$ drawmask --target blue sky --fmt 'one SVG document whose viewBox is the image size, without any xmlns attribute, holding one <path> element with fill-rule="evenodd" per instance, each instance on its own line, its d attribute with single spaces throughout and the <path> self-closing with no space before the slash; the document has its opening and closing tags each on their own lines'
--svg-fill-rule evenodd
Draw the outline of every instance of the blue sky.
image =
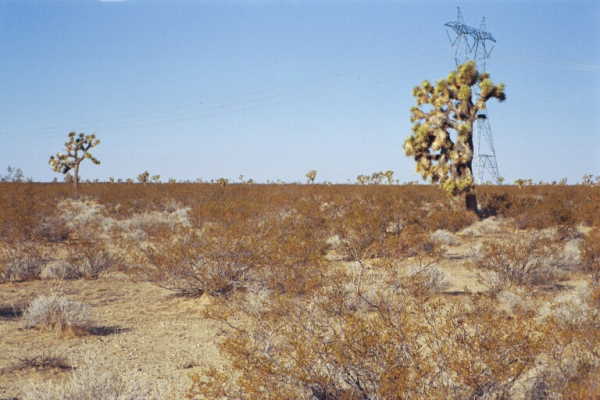
<svg viewBox="0 0 600 400">
<path fill-rule="evenodd" d="M 564 177 L 575 183 L 586 173 L 600 173 L 600 1 L 544 1 L 228 0 L 136 0 L 114 1 L 82 0 L 0 0 L 0 168 L 14 165 L 36 180 L 49 180 L 57 176 L 46 163 L 50 154 L 60 151 L 69 131 L 96 133 L 102 142 L 95 151 L 102 165 L 82 165 L 82 178 L 133 177 L 143 171 L 181 179 L 237 178 L 240 174 L 257 180 L 303 180 L 308 169 L 318 169 L 318 181 L 348 182 L 358 175 L 391 169 L 401 181 L 417 180 L 412 160 L 403 155 L 402 143 L 410 132 L 409 109 L 415 103 L 410 90 L 424 79 L 438 80 L 455 66 L 443 23 L 455 19 L 457 5 L 461 6 L 466 22 L 477 27 L 483 15 L 497 41 L 488 69 L 494 81 L 506 83 L 507 102 L 490 104 L 489 110 L 500 172 L 509 182 L 521 177 L 550 181 Z"/>
</svg>

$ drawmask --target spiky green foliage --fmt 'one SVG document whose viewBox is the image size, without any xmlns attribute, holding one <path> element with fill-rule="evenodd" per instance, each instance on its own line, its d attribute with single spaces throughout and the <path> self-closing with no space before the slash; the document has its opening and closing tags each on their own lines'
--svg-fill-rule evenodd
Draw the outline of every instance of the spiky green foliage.
<svg viewBox="0 0 600 400">
<path fill-rule="evenodd" d="M 89 152 L 92 148 L 100 144 L 100 140 L 93 134 L 89 135 L 82 133 L 77 134 L 71 131 L 68 135 L 68 139 L 65 143 L 66 154 L 59 152 L 54 156 L 50 156 L 49 163 L 52 169 L 56 172 L 66 174 L 73 169 L 74 173 L 74 183 L 77 191 L 79 181 L 79 166 L 83 160 L 88 159 L 96 165 L 100 164 L 100 161 Z"/>
<path fill-rule="evenodd" d="M 486 102 L 492 98 L 505 101 L 504 84 L 493 84 L 488 73 L 479 73 L 473 60 L 461 65 L 446 78 L 439 81 L 433 86 L 428 80 L 413 89 L 413 94 L 418 104 L 411 109 L 412 135 L 405 140 L 404 149 L 407 156 L 413 156 L 417 164 L 416 171 L 425 179 L 441 184 L 442 188 L 452 195 L 469 194 L 474 186 L 472 171 L 473 147 L 473 125 L 480 112 L 486 108 Z M 473 86 L 480 88 L 473 100 Z"/>
</svg>

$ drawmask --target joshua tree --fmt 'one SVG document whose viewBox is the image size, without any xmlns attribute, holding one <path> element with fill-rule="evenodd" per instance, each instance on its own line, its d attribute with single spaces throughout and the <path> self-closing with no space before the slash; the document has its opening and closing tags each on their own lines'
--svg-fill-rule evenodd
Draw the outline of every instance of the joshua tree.
<svg viewBox="0 0 600 400">
<path fill-rule="evenodd" d="M 226 178 L 220 177 L 222 178 L 218 178 L 215 182 L 216 183 L 222 187 L 228 186 L 229 180 Z"/>
<path fill-rule="evenodd" d="M 150 175 L 148 171 L 144 171 L 144 172 L 138 175 L 137 177 L 137 181 L 142 184 L 144 184 L 148 183 L 150 176 Z"/>
<path fill-rule="evenodd" d="M 0 177 L 0 182 L 20 182 L 24 181 L 24 175 L 22 169 L 9 166 L 7 168 L 7 175 L 1 176 Z"/>
<path fill-rule="evenodd" d="M 477 213 L 477 201 L 474 189 L 474 182 L 472 170 L 473 151 L 473 126 L 477 118 L 485 118 L 479 113 L 486 108 L 486 102 L 493 97 L 501 101 L 505 100 L 504 84 L 494 85 L 488 73 L 478 73 L 474 60 L 461 65 L 446 78 L 437 82 L 435 86 L 427 81 L 414 88 L 413 95 L 417 101 L 417 106 L 411 109 L 412 135 L 404 142 L 404 149 L 407 156 L 413 156 L 417 164 L 416 171 L 433 183 L 437 183 L 452 196 L 460 196 L 464 201 L 467 209 Z M 473 101 L 472 88 L 476 84 L 479 89 Z"/>
<path fill-rule="evenodd" d="M 68 133 L 68 140 L 65 144 L 66 154 L 58 153 L 54 156 L 50 156 L 49 163 L 53 170 L 60 173 L 66 174 L 73 169 L 73 182 L 76 195 L 78 195 L 79 185 L 79 168 L 82 161 L 89 158 L 96 166 L 101 162 L 89 152 L 91 148 L 97 146 L 100 142 L 94 134 L 86 136 L 83 132 L 78 135 L 74 132 Z"/>
<path fill-rule="evenodd" d="M 370 178 L 368 176 L 362 175 L 358 175 L 356 179 L 359 184 L 363 185 L 367 184 Z"/>
<path fill-rule="evenodd" d="M 373 172 L 370 178 L 370 183 L 373 184 L 381 184 L 381 183 L 383 176 L 383 172 Z"/>
<path fill-rule="evenodd" d="M 305 175 L 307 179 L 307 182 L 312 184 L 316 178 L 317 174 L 317 171 L 315 170 L 309 170 Z"/>
<path fill-rule="evenodd" d="M 594 175 L 592 174 L 584 174 L 582 178 L 581 184 L 583 185 L 590 186 L 594 184 Z"/>
<path fill-rule="evenodd" d="M 393 183 L 393 179 L 394 171 L 390 170 L 387 170 L 384 174 L 384 175 L 386 178 L 389 185 L 391 185 Z"/>
</svg>

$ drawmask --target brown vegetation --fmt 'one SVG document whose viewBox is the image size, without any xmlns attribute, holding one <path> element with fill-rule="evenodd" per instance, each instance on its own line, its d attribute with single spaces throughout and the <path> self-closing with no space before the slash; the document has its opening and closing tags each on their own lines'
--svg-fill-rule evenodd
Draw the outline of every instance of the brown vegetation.
<svg viewBox="0 0 600 400">
<path fill-rule="evenodd" d="M 447 199 L 437 187 L 413 185 L 402 186 L 201 184 L 81 184 L 79 200 L 70 198 L 69 188 L 59 184 L 0 183 L 0 284 L 21 289 L 31 280 L 64 280 L 67 288 L 79 279 L 96 279 L 90 285 L 116 278 L 127 279 L 133 293 L 136 284 L 168 289 L 195 306 L 181 313 L 220 327 L 212 342 L 223 359 L 195 365 L 186 393 L 189 399 L 375 399 L 592 398 L 598 397 L 597 373 L 600 366 L 600 186 L 483 186 L 476 189 L 483 214 L 496 217 L 481 221 Z M 22 319 L 27 327 L 62 329 L 66 326 L 90 327 L 86 309 L 75 292 L 67 301 L 39 293 L 17 301 L 34 305 L 18 316 L 15 311 L 1 321 L 4 325 Z M 564 262 L 566 244 L 574 247 L 576 255 Z M 166 296 L 154 302 L 176 301 Z M 92 297 L 92 308 L 102 300 Z M 186 334 L 185 328 L 169 339 Z"/>
</svg>

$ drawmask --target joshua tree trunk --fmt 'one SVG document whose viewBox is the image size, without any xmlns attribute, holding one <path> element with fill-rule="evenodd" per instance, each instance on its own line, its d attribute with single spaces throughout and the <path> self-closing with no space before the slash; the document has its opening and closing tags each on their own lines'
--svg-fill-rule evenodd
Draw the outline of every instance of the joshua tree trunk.
<svg viewBox="0 0 600 400">
<path fill-rule="evenodd" d="M 478 205 L 476 195 L 474 191 L 471 192 L 467 193 L 466 193 L 464 197 L 465 197 L 465 206 L 468 211 L 471 211 L 478 215 Z"/>
<path fill-rule="evenodd" d="M 75 197 L 78 198 L 79 196 L 79 163 L 76 163 L 74 170 L 74 178 L 73 180 L 75 192 Z"/>
<path fill-rule="evenodd" d="M 468 211 L 471 211 L 478 215 L 478 207 L 476 195 L 473 186 L 471 189 L 465 193 L 465 206 Z M 474 154 L 473 128 L 475 118 L 472 118 L 469 122 L 471 134 L 469 136 L 467 140 L 467 145 L 470 151 L 470 154 Z M 469 174 L 473 177 L 472 159 L 467 162 L 467 168 Z"/>
</svg>

